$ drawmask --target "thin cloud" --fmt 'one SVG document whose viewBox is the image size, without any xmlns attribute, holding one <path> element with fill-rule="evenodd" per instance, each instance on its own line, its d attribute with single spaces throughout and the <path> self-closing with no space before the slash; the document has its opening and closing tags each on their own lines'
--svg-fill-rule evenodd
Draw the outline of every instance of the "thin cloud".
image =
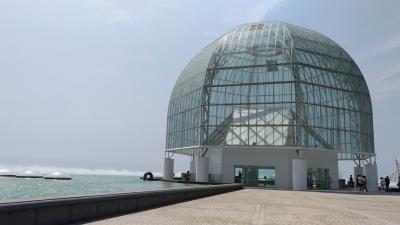
<svg viewBox="0 0 400 225">
<path fill-rule="evenodd" d="M 392 37 L 379 40 L 369 46 L 366 51 L 362 52 L 355 58 L 357 58 L 359 62 L 363 62 L 369 60 L 386 53 L 391 51 L 400 50 L 400 35 L 393 35 Z"/>
<path fill-rule="evenodd" d="M 395 65 L 385 70 L 380 67 L 365 75 L 367 76 L 370 89 L 373 101 L 381 101 L 391 97 L 396 96 L 400 94 L 400 65 Z M 385 67 L 387 66 L 389 65 L 385 65 Z"/>
<path fill-rule="evenodd" d="M 400 65 L 394 63 L 390 60 L 385 61 L 384 63 L 380 63 L 387 55 L 391 55 L 395 52 L 400 52 L 400 34 L 394 34 L 389 37 L 382 38 L 370 44 L 365 50 L 360 53 L 355 57 L 360 66 L 364 66 L 365 76 L 368 82 L 369 88 L 371 93 L 371 97 L 374 102 L 378 102 L 392 97 L 400 95 Z"/>
<path fill-rule="evenodd" d="M 132 20 L 131 16 L 128 11 L 120 8 L 115 7 L 117 8 L 112 9 L 112 10 L 109 14 L 108 18 L 105 20 L 111 23 L 126 22 L 128 22 Z"/>
<path fill-rule="evenodd" d="M 191 2 L 180 0 L 167 1 L 159 0 L 135 1 L 122 3 L 110 0 L 85 0 L 86 4 L 89 10 L 97 15 L 103 22 L 112 24 L 117 23 L 138 23 L 147 22 L 164 18 L 167 19 L 171 16 L 171 12 L 179 13 L 184 11 L 191 10 L 196 13 L 200 10 L 204 10 L 210 6 L 201 6 L 204 2 L 196 1 Z M 217 23 L 240 24 L 248 22 L 253 22 L 261 20 L 268 13 L 286 4 L 287 0 L 246 1 L 236 1 L 225 0 L 212 3 L 214 12 L 218 12 L 219 16 L 219 21 L 214 21 Z M 199 8 L 200 5 L 202 9 Z"/>
<path fill-rule="evenodd" d="M 397 82 L 389 82 L 379 83 L 381 84 L 375 83 L 374 85 L 370 85 L 370 88 L 372 99 L 375 102 L 383 101 L 384 100 L 392 97 L 397 96 L 400 94 L 400 80 L 395 81 Z"/>
<path fill-rule="evenodd" d="M 400 65 L 396 65 L 396 66 L 390 68 L 379 73 L 379 76 L 376 76 L 382 81 L 392 81 L 397 78 L 399 78 L 400 74 Z"/>
<path fill-rule="evenodd" d="M 255 22 L 259 21 L 265 17 L 265 15 L 268 15 L 271 11 L 276 10 L 286 4 L 288 2 L 285 0 L 266 0 L 268 1 L 249 2 L 243 1 L 239 1 L 234 3 L 231 1 L 226 1 L 226 5 L 230 5 L 230 7 L 227 7 L 224 17 L 224 20 L 230 23 L 235 22 L 233 23 L 240 24 L 250 22 Z"/>
<path fill-rule="evenodd" d="M 107 24 L 126 23 L 144 23 L 160 19 L 168 14 L 168 12 L 175 10 L 181 5 L 178 0 L 165 1 L 161 0 L 133 1 L 119 2 L 111 0 L 86 0 L 86 4 L 90 11 L 98 16 L 100 20 Z"/>
<path fill-rule="evenodd" d="M 222 1 L 215 2 L 216 11 L 210 15 L 215 21 L 213 26 L 209 28 L 206 32 L 206 36 L 214 38 L 220 35 L 224 32 L 240 24 L 262 21 L 266 15 L 268 15 L 273 11 L 277 10 L 281 7 L 287 4 L 287 0 L 276 0 L 254 1 L 235 1 L 226 0 Z"/>
<path fill-rule="evenodd" d="M 93 14 L 104 22 L 109 23 L 128 22 L 132 20 L 132 18 L 128 10 L 125 9 L 118 4 L 112 1 L 106 0 L 85 0 L 86 6 L 89 14 Z"/>
</svg>

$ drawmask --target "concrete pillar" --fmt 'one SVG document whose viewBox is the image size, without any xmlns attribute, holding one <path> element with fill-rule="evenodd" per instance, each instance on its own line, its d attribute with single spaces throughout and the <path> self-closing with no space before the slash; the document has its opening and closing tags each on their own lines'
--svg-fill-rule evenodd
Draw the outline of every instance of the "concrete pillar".
<svg viewBox="0 0 400 225">
<path fill-rule="evenodd" d="M 196 167 L 195 161 L 190 161 L 190 171 L 189 169 L 190 175 L 190 181 L 195 181 Z"/>
<path fill-rule="evenodd" d="M 304 159 L 293 159 L 292 164 L 292 168 L 293 186 L 293 190 L 307 190 L 307 161 Z"/>
<path fill-rule="evenodd" d="M 367 188 L 369 192 L 377 192 L 378 190 L 378 182 L 377 165 L 375 164 L 365 164 L 364 167 L 364 175 L 366 176 L 367 180 Z"/>
<path fill-rule="evenodd" d="M 206 157 L 197 157 L 196 160 L 196 182 L 208 182 L 209 174 L 209 159 Z"/>
<path fill-rule="evenodd" d="M 355 181 L 357 177 L 357 175 L 361 175 L 362 176 L 364 174 L 363 169 L 363 167 L 354 167 L 354 173 L 353 177 Z"/>
<path fill-rule="evenodd" d="M 338 177 L 337 177 L 334 175 L 338 173 L 333 174 L 335 173 L 331 173 L 330 175 L 331 179 L 331 189 L 339 189 L 339 184 Z"/>
<path fill-rule="evenodd" d="M 195 174 L 196 170 L 196 165 L 195 161 L 190 161 L 190 170 L 188 171 L 192 174 Z"/>
<path fill-rule="evenodd" d="M 164 164 L 163 179 L 166 180 L 173 180 L 174 174 L 174 159 L 169 158 L 165 158 L 164 160 Z"/>
</svg>

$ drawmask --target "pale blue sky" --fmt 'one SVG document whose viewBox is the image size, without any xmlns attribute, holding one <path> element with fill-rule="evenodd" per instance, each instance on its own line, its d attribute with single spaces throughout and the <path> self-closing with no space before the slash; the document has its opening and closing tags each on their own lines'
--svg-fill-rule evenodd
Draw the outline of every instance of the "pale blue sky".
<svg viewBox="0 0 400 225">
<path fill-rule="evenodd" d="M 165 144 L 166 115 L 169 97 L 176 79 L 189 60 L 203 47 L 238 24 L 264 20 L 279 20 L 314 29 L 336 41 L 355 59 L 364 74 L 370 89 L 373 101 L 376 150 L 380 175 L 388 174 L 394 167 L 393 155 L 400 159 L 398 144 L 400 121 L 400 13 L 400 2 L 395 0 L 389 1 L 358 0 L 350 1 L 310 1 L 288 0 L 241 1 L 223 0 L 218 1 L 156 0 L 139 1 L 85 0 L 36 1 L 26 0 L 1 0 L 0 8 L 0 165 L 30 165 L 161 171 Z M 187 165 L 179 158 L 176 166 L 177 170 L 187 170 Z"/>
</svg>

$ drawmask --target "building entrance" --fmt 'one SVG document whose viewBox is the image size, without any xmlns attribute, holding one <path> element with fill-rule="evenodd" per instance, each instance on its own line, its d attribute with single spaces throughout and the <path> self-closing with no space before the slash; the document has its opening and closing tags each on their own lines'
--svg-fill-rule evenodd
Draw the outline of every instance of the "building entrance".
<svg viewBox="0 0 400 225">
<path fill-rule="evenodd" d="M 240 183 L 244 185 L 244 186 L 257 187 L 274 187 L 275 185 L 275 167 L 270 167 L 248 166 L 235 166 L 234 169 L 235 183 Z"/>
</svg>

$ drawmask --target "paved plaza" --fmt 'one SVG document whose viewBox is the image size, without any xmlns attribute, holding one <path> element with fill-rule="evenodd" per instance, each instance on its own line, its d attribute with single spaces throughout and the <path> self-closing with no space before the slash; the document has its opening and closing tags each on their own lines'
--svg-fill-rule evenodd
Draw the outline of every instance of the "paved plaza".
<svg viewBox="0 0 400 225">
<path fill-rule="evenodd" d="M 392 194 L 386 195 L 382 194 L 378 195 L 353 194 L 337 193 L 309 192 L 286 191 L 282 190 L 247 189 L 228 193 L 168 206 L 87 223 L 91 225 L 122 225 L 129 224 L 152 225 L 161 225 L 165 224 L 178 225 L 217 224 L 268 224 L 281 225 L 279 224 L 336 225 L 342 224 L 349 225 L 378 225 L 400 224 L 400 195 Z"/>
</svg>

